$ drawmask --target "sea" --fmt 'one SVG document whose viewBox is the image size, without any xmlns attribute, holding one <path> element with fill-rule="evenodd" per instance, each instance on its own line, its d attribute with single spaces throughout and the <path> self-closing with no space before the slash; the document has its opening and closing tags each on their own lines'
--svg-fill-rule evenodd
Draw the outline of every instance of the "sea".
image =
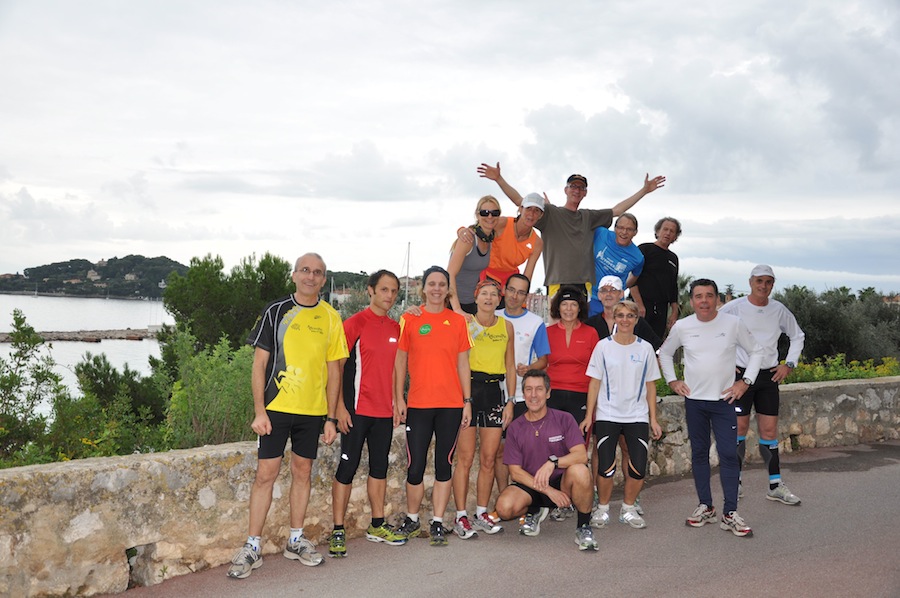
<svg viewBox="0 0 900 598">
<path fill-rule="evenodd" d="M 25 315 L 26 322 L 38 332 L 49 331 L 109 330 L 118 329 L 146 329 L 174 323 L 172 316 L 166 312 L 161 300 L 135 300 L 92 298 L 58 297 L 0 294 L 0 332 L 11 332 L 13 322 L 13 310 L 18 309 Z M 95 354 L 104 353 L 111 365 L 121 371 L 125 365 L 143 375 L 150 374 L 149 357 L 159 357 L 160 351 L 158 342 L 154 339 L 137 340 L 103 340 L 99 343 L 68 341 L 55 341 L 47 343 L 47 350 L 57 364 L 56 370 L 73 394 L 80 394 L 73 368 L 87 353 Z M 10 343 L 0 343 L 0 358 L 6 359 L 11 351 Z"/>
</svg>

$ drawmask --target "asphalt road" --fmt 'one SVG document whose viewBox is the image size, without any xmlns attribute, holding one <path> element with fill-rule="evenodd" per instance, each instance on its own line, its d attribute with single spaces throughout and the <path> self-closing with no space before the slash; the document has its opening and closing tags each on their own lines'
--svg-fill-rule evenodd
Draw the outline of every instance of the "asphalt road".
<svg viewBox="0 0 900 598">
<path fill-rule="evenodd" d="M 328 597 L 378 596 L 510 596 L 689 596 L 693 598 L 728 596 L 780 596 L 793 598 L 839 596 L 900 597 L 900 558 L 896 540 L 900 518 L 900 441 L 831 449 L 814 449 L 781 456 L 784 481 L 803 501 L 796 507 L 765 500 L 766 475 L 759 465 L 744 473 L 745 498 L 740 501 L 739 512 L 753 529 L 753 538 L 739 538 L 713 524 L 695 530 L 683 524 L 697 504 L 692 478 L 656 478 L 645 487 L 641 497 L 649 527 L 639 531 L 615 522 L 595 534 L 600 544 L 600 552 L 579 552 L 574 541 L 574 520 L 544 523 L 539 537 L 519 536 L 516 523 L 507 522 L 503 533 L 464 541 L 452 535 L 447 548 L 430 547 L 426 539 L 413 539 L 406 546 L 394 547 L 358 539 L 348 542 L 348 557 L 310 568 L 277 555 L 265 556 L 264 564 L 245 580 L 228 580 L 224 566 L 126 592 L 124 598 L 161 597 L 303 596 Z M 717 510 L 721 511 L 721 489 L 714 469 L 713 489 Z M 611 504 L 611 514 L 618 514 L 621 495 L 616 493 Z"/>
</svg>

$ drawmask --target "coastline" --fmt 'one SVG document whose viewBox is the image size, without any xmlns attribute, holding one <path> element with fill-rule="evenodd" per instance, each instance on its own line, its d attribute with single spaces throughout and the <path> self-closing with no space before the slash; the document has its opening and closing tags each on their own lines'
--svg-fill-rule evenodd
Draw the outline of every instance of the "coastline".
<svg viewBox="0 0 900 598">
<path fill-rule="evenodd" d="M 54 341 L 99 342 L 103 340 L 131 340 L 140 341 L 146 339 L 156 339 L 157 327 L 151 329 L 133 329 L 95 330 L 67 331 L 42 331 L 38 333 L 45 342 Z M 0 343 L 9 343 L 11 334 L 7 332 L 0 332 Z"/>
<path fill-rule="evenodd" d="M 162 301 L 162 296 L 158 297 L 137 296 L 129 295 L 95 294 L 73 294 L 44 292 L 26 291 L 0 290 L 0 295 L 25 296 L 59 298 L 86 299 L 108 299 L 134 301 Z"/>
</svg>

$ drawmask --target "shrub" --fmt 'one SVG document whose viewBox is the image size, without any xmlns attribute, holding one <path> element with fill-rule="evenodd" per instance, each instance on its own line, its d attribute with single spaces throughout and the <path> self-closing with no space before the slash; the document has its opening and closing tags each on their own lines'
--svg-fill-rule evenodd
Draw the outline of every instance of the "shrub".
<svg viewBox="0 0 900 598">
<path fill-rule="evenodd" d="M 25 317 L 20 310 L 14 310 L 11 337 L 12 351 L 7 359 L 0 358 L 0 461 L 42 438 L 46 427 L 46 418 L 37 411 L 42 403 L 49 404 L 54 395 L 65 392 L 60 376 L 52 370 L 54 363 L 50 355 L 44 353 L 45 345 L 43 340 L 26 321 Z"/>
<path fill-rule="evenodd" d="M 171 345 L 177 356 L 180 370 L 180 380 L 175 383 L 167 414 L 166 429 L 166 443 L 172 448 L 183 448 L 251 439 L 256 436 L 249 427 L 254 415 L 251 387 L 251 374 L 254 349 L 248 345 L 233 351 L 224 337 L 212 348 L 196 351 L 196 338 L 185 332 L 177 332 L 171 340 Z"/>
</svg>

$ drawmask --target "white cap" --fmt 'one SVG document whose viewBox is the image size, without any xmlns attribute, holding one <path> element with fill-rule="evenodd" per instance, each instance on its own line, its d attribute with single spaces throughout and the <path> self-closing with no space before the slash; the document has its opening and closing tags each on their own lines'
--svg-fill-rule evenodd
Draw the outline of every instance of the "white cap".
<svg viewBox="0 0 900 598">
<path fill-rule="evenodd" d="M 609 286 L 613 287 L 615 290 L 622 291 L 623 289 L 622 279 L 616 276 L 608 275 L 601 278 L 598 285 L 598 289 Z"/>
<path fill-rule="evenodd" d="M 751 278 L 762 276 L 769 276 L 775 278 L 774 272 L 770 266 L 761 264 L 754 267 L 750 275 Z"/>
<path fill-rule="evenodd" d="M 543 211 L 544 211 L 544 198 L 540 195 L 536 193 L 530 193 L 524 197 L 521 204 L 521 207 L 523 210 L 529 207 L 536 207 Z"/>
</svg>

